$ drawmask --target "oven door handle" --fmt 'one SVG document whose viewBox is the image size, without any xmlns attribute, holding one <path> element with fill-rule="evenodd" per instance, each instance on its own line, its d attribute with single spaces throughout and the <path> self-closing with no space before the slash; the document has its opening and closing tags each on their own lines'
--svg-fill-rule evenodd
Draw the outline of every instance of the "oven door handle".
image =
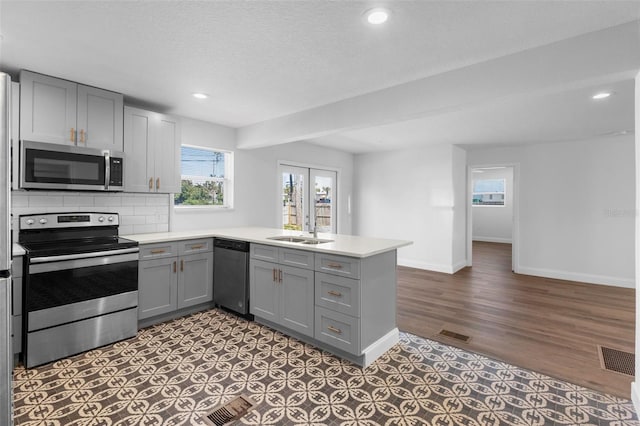
<svg viewBox="0 0 640 426">
<path fill-rule="evenodd" d="M 107 255 L 96 257 L 91 257 L 75 258 L 70 260 L 66 260 L 44 263 L 29 264 L 29 274 L 33 274 L 58 271 L 97 266 L 101 266 L 126 262 L 138 261 L 139 256 L 137 252 L 133 253 L 129 253 L 112 255 Z"/>
<path fill-rule="evenodd" d="M 112 256 L 121 254 L 136 253 L 140 252 L 138 247 L 125 249 L 112 250 L 66 255 L 53 256 L 39 257 L 30 258 L 29 261 L 30 264 L 34 264 L 48 262 L 82 259 L 89 258 L 93 258 L 103 256 Z"/>
</svg>

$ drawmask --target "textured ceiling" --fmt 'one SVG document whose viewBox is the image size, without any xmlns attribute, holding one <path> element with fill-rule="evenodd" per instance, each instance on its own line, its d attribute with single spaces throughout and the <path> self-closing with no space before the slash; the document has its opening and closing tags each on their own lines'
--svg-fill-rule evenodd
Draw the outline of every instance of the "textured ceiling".
<svg viewBox="0 0 640 426">
<path fill-rule="evenodd" d="M 236 127 L 246 126 L 405 83 L 631 21 L 640 18 L 640 2 L 600 1 L 491 2 L 487 1 L 385 1 L 379 2 L 333 1 L 1 1 L 0 6 L 0 68 L 13 73 L 24 68 L 124 93 L 129 102 L 176 114 Z M 456 126 L 454 114 L 433 125 L 409 123 L 402 125 L 337 133 L 315 140 L 356 152 L 384 147 L 395 136 L 397 146 L 415 145 L 414 131 L 432 131 L 433 126 Z M 393 11 L 388 25 L 379 28 L 365 25 L 361 15 L 366 9 L 383 4 Z M 502 129 L 505 136 L 531 130 L 529 125 Z M 467 143 L 470 135 L 449 133 L 449 140 Z M 191 97 L 192 92 L 206 92 L 212 97 L 201 102 Z M 530 104 L 508 105 L 503 108 L 529 112 Z M 500 136 L 484 131 L 483 141 Z M 471 110 L 457 113 L 468 121 Z M 353 146 L 335 141 L 353 141 Z"/>
</svg>

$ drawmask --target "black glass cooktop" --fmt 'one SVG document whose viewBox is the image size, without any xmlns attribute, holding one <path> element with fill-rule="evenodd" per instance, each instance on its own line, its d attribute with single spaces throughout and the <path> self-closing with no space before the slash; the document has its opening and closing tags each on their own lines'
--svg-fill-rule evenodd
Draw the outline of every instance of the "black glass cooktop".
<svg viewBox="0 0 640 426">
<path fill-rule="evenodd" d="M 21 244 L 25 249 L 29 257 L 40 256 L 53 256 L 95 252 L 116 250 L 128 248 L 137 247 L 139 243 L 117 236 L 111 237 L 89 237 L 77 239 L 21 242 Z"/>
</svg>

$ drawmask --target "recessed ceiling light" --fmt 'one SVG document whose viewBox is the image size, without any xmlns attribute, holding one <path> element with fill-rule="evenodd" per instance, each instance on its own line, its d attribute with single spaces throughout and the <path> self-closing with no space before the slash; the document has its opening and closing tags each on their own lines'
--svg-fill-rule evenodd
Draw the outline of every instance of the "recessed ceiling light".
<svg viewBox="0 0 640 426">
<path fill-rule="evenodd" d="M 607 98 L 611 96 L 611 93 L 609 92 L 601 92 L 592 96 L 592 99 L 598 100 Z"/>
<path fill-rule="evenodd" d="M 201 93 L 193 93 L 192 96 L 198 99 L 205 99 L 209 97 L 207 94 Z"/>
<path fill-rule="evenodd" d="M 382 8 L 373 8 L 365 12 L 365 17 L 366 15 L 367 22 L 373 25 L 379 25 L 385 23 L 388 19 L 390 14 L 389 10 Z"/>
</svg>

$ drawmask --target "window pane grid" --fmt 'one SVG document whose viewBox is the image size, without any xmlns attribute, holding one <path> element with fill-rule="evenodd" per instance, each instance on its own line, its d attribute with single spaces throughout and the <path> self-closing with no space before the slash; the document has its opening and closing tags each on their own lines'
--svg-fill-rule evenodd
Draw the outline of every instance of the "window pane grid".
<svg viewBox="0 0 640 426">
<path fill-rule="evenodd" d="M 181 150 L 181 194 L 175 194 L 174 201 L 175 206 L 207 206 L 230 207 L 229 188 L 231 184 L 228 175 L 228 171 L 232 160 L 231 153 L 216 150 L 182 145 Z"/>
</svg>

